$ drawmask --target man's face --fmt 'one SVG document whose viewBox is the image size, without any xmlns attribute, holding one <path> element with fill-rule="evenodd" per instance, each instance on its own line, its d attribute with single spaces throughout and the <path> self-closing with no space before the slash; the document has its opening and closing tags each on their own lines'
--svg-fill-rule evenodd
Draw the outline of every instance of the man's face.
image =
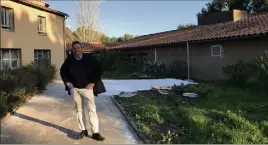
<svg viewBox="0 0 268 145">
<path fill-rule="evenodd" d="M 74 44 L 72 47 L 72 51 L 74 54 L 74 55 L 78 56 L 82 54 L 82 46 L 79 44 Z"/>
</svg>

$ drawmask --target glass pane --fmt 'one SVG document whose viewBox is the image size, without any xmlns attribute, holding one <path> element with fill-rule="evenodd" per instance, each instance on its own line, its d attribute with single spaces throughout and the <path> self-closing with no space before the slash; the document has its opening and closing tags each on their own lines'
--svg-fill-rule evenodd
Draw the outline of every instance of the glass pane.
<svg viewBox="0 0 268 145">
<path fill-rule="evenodd" d="M 43 58 L 49 60 L 49 51 L 44 51 Z"/>
<path fill-rule="evenodd" d="M 18 66 L 18 60 L 12 60 L 11 62 L 12 68 L 17 68 Z"/>
<path fill-rule="evenodd" d="M 11 50 L 11 58 L 14 59 L 19 59 L 19 57 L 18 50 Z"/>
<path fill-rule="evenodd" d="M 10 54 L 8 49 L 2 49 L 2 59 L 10 59 Z"/>
<path fill-rule="evenodd" d="M 220 55 L 221 54 L 220 50 L 221 51 L 220 47 L 213 47 L 213 55 Z"/>
<path fill-rule="evenodd" d="M 10 68 L 10 61 L 8 60 L 2 60 L 3 69 Z"/>
<path fill-rule="evenodd" d="M 3 10 L 1 12 L 2 20 L 1 18 L 2 22 L 2 25 L 6 24 L 5 23 L 4 19 L 5 21 L 5 9 L 4 8 L 0 9 Z"/>
<path fill-rule="evenodd" d="M 42 58 L 43 56 L 42 51 L 37 51 L 38 55 L 38 58 Z"/>
<path fill-rule="evenodd" d="M 10 24 L 10 10 L 7 9 L 6 12 L 6 25 L 9 26 Z"/>
</svg>

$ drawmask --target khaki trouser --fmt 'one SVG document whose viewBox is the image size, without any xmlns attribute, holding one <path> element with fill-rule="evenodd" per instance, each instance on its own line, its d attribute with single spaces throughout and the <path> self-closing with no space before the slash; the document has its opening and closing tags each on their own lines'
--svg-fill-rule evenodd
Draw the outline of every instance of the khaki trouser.
<svg viewBox="0 0 268 145">
<path fill-rule="evenodd" d="M 88 101 L 86 102 L 88 111 L 90 126 L 91 124 L 91 129 L 92 133 L 98 133 L 99 131 L 99 123 L 97 114 L 96 109 L 95 101 L 95 97 L 92 89 L 83 89 L 73 88 L 71 91 L 72 96 L 74 100 L 77 117 L 78 127 L 79 125 L 80 130 L 86 130 L 86 124 L 85 120 L 84 111 L 83 111 L 85 103 L 84 100 Z"/>
</svg>

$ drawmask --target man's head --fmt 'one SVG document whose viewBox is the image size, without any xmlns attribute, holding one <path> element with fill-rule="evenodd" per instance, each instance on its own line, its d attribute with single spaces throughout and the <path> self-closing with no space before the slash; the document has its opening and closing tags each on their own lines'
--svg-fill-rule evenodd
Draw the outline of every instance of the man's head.
<svg viewBox="0 0 268 145">
<path fill-rule="evenodd" d="M 82 44 L 78 41 L 74 41 L 72 44 L 72 53 L 76 56 L 78 56 L 82 54 Z"/>
</svg>

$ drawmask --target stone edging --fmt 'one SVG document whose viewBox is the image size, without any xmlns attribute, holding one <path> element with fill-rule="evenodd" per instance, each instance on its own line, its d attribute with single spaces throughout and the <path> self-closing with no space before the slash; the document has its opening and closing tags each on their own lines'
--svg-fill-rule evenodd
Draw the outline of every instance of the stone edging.
<svg viewBox="0 0 268 145">
<path fill-rule="evenodd" d="M 23 105 L 29 100 L 33 97 L 35 96 L 27 96 L 25 102 L 23 101 L 20 102 L 17 106 L 13 108 L 12 112 L 8 112 L 4 117 L 0 118 L 1 124 L 12 114 L 14 113 Z"/>
<path fill-rule="evenodd" d="M 145 138 L 140 132 L 139 134 L 139 132 L 136 125 L 135 126 L 134 122 L 133 122 L 128 118 L 130 117 L 127 117 L 126 113 L 122 107 L 114 98 L 114 96 L 110 96 L 110 97 L 114 103 L 118 108 L 125 118 L 130 125 L 134 130 L 140 139 L 146 144 L 150 144 L 148 140 L 146 139 Z"/>
</svg>

